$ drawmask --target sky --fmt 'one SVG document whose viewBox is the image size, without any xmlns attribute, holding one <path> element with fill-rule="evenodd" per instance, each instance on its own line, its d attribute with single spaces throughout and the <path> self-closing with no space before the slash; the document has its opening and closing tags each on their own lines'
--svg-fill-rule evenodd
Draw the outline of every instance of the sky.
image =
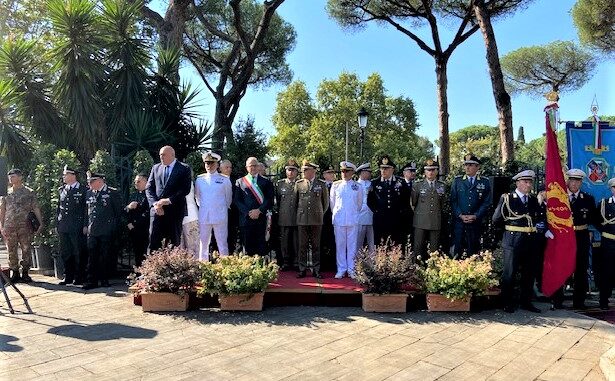
<svg viewBox="0 0 615 381">
<path fill-rule="evenodd" d="M 314 99 L 320 81 L 337 78 L 342 71 L 357 73 L 361 80 L 366 80 L 369 74 L 376 72 L 380 74 L 389 95 L 409 97 L 414 101 L 420 126 L 417 132 L 433 141 L 438 137 L 438 128 L 435 68 L 433 58 L 423 51 L 409 38 L 387 25 L 369 24 L 364 30 L 348 31 L 343 29 L 325 12 L 326 0 L 286 0 L 278 10 L 282 18 L 294 26 L 297 34 L 296 46 L 286 59 L 294 73 L 293 80 L 303 80 Z M 479 30 L 453 52 L 448 68 L 449 132 L 474 124 L 497 125 L 497 115 L 485 55 L 484 42 Z M 494 26 L 500 56 L 522 47 L 545 44 L 557 40 L 578 40 L 570 11 L 576 0 L 537 0 L 526 9 L 504 19 L 495 21 Z M 580 89 L 573 92 L 560 94 L 560 120 L 584 120 L 591 114 L 590 108 L 595 95 L 601 115 L 615 115 L 615 61 L 601 58 L 593 78 Z M 277 85 L 260 91 L 249 90 L 241 103 L 236 120 L 252 115 L 255 119 L 255 125 L 269 136 L 276 134 L 271 119 L 275 110 L 276 95 L 287 86 Z M 513 121 L 515 137 L 519 126 L 524 126 L 526 140 L 537 138 L 544 132 L 544 98 L 534 98 L 521 95 L 513 97 Z M 205 120 L 213 121 L 215 103 L 196 73 L 187 63 L 180 72 L 182 78 L 202 88 L 201 111 Z M 447 47 L 454 33 L 454 29 L 443 29 L 443 44 Z M 417 31 L 421 37 L 428 37 L 428 28 Z"/>
</svg>

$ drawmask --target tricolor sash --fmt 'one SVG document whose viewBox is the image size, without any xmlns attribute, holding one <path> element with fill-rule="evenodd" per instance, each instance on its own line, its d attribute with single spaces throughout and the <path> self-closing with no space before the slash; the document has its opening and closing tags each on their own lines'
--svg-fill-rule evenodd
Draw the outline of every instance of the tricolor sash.
<svg viewBox="0 0 615 381">
<path fill-rule="evenodd" d="M 251 192 L 258 202 L 259 204 L 263 204 L 264 200 L 264 196 L 257 184 L 252 182 L 253 177 L 249 174 L 243 177 L 242 176 L 242 181 L 244 184 Z"/>
</svg>

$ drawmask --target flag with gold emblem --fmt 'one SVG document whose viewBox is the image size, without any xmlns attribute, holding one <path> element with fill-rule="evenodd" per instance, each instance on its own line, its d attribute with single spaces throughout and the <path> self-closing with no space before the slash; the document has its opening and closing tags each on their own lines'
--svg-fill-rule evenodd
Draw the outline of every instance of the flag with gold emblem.
<svg viewBox="0 0 615 381">
<path fill-rule="evenodd" d="M 544 261 L 542 281 L 542 293 L 550 297 L 562 286 L 575 270 L 576 242 L 570 203 L 562 169 L 556 134 L 558 108 L 557 101 L 557 93 L 546 96 L 552 102 L 545 108 L 546 120 L 546 140 L 545 187 L 547 198 L 547 224 L 552 236 L 547 242 L 544 254 Z"/>
</svg>

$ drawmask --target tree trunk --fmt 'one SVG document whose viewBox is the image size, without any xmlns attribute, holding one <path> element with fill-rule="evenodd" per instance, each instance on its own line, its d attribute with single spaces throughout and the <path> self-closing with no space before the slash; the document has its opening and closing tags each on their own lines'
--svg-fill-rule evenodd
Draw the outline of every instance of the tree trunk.
<svg viewBox="0 0 615 381">
<path fill-rule="evenodd" d="M 514 149 L 514 142 L 511 98 L 505 88 L 503 75 L 500 64 L 498 50 L 494 31 L 491 23 L 490 16 L 486 10 L 484 0 L 477 0 L 474 5 L 474 12 L 484 38 L 486 49 L 486 57 L 488 65 L 496 107 L 498 114 L 502 163 L 514 160 L 515 156 Z"/>
<path fill-rule="evenodd" d="M 448 101 L 447 96 L 447 88 L 448 84 L 447 73 L 447 64 L 448 58 L 440 56 L 435 56 L 436 66 L 437 89 L 438 107 L 439 130 L 440 136 L 440 154 L 439 156 L 440 168 L 439 172 L 441 176 L 447 176 L 450 170 L 450 150 L 449 127 Z"/>
<path fill-rule="evenodd" d="M 212 133 L 212 149 L 217 152 L 221 152 L 224 147 L 224 138 L 228 136 L 229 131 L 233 132 L 232 131 L 232 127 L 227 117 L 229 111 L 224 101 L 223 96 L 216 99 L 216 104 L 214 120 L 214 129 Z"/>
</svg>

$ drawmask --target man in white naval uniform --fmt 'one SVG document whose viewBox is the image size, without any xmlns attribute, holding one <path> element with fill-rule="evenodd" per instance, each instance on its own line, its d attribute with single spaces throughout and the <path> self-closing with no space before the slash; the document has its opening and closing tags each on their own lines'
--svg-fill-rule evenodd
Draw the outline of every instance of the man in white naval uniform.
<svg viewBox="0 0 615 381">
<path fill-rule="evenodd" d="M 357 249 L 357 237 L 358 231 L 359 215 L 363 202 L 363 198 L 364 191 L 363 186 L 352 179 L 356 169 L 355 165 L 346 161 L 340 162 L 340 168 L 342 175 L 342 179 L 334 182 L 332 185 L 330 195 L 330 207 L 332 211 L 332 221 L 334 229 L 336 248 L 337 272 L 334 278 L 341 279 L 347 272 L 349 277 L 354 277 L 354 260 Z"/>
<path fill-rule="evenodd" d="M 201 156 L 205 164 L 206 172 L 198 176 L 195 182 L 195 197 L 199 207 L 198 217 L 200 241 L 201 243 L 199 257 L 201 261 L 209 261 L 209 249 L 211 238 L 212 229 L 213 230 L 220 255 L 225 256 L 229 254 L 227 239 L 228 231 L 228 211 L 232 201 L 233 196 L 232 191 L 232 185 L 229 178 L 217 172 L 218 163 L 221 158 L 220 155 L 211 152 L 207 152 Z"/>
<path fill-rule="evenodd" d="M 357 167 L 357 174 L 359 177 L 358 183 L 362 185 L 364 190 L 362 206 L 359 215 L 357 250 L 361 250 L 364 246 L 365 242 L 367 242 L 367 246 L 370 253 L 373 253 L 375 249 L 373 225 L 373 213 L 369 208 L 367 204 L 367 197 L 371 184 L 372 170 L 368 162 Z"/>
</svg>

